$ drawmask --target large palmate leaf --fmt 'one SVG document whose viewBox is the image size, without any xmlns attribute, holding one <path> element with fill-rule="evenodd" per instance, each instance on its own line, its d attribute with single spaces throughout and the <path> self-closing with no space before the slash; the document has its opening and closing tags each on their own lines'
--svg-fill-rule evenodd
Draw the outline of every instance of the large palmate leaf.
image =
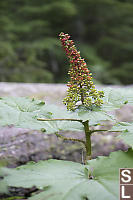
<svg viewBox="0 0 133 200">
<path fill-rule="evenodd" d="M 133 131 L 133 121 L 132 123 L 126 122 L 120 122 L 116 124 L 112 127 L 111 131 L 112 130 L 113 131 L 117 130 L 115 131 L 126 131 L 124 132 L 129 131 L 131 131 L 129 132 Z"/>
<path fill-rule="evenodd" d="M 17 127 L 34 129 L 38 130 L 42 130 L 46 132 L 47 133 L 55 133 L 55 132 L 68 130 L 73 131 L 82 131 L 83 127 L 81 123 L 80 122 L 62 121 L 40 121 L 36 120 L 39 118 L 52 119 L 58 119 L 62 118 L 67 119 L 76 119 L 85 121 L 88 120 L 90 125 L 95 125 L 100 123 L 101 121 L 106 120 L 114 120 L 114 117 L 110 114 L 106 112 L 114 109 L 119 108 L 124 104 L 124 103 L 128 101 L 129 97 L 128 96 L 128 100 L 124 95 L 124 93 L 118 90 L 115 90 L 107 88 L 106 90 L 105 88 L 105 96 L 103 99 L 104 103 L 101 107 L 95 108 L 86 108 L 80 107 L 74 112 L 67 111 L 66 109 L 62 109 L 54 105 L 45 105 L 43 101 L 19 97 L 8 97 L 0 98 L 0 125 L 2 126 L 14 124 Z M 130 101 L 131 103 L 131 98 Z"/>
<path fill-rule="evenodd" d="M 56 119 L 75 119 L 79 120 L 79 118 L 76 112 L 71 112 L 66 110 L 65 108 L 63 109 L 55 105 L 45 105 L 41 111 L 40 114 L 39 118 Z M 63 121 L 58 120 L 54 122 L 52 122 L 55 126 L 56 124 L 57 129 L 61 131 L 67 131 L 65 130 L 76 131 L 83 131 L 83 126 L 80 122 L 68 121 L 67 120 Z M 43 113 L 51 113 L 48 116 Z"/>
<path fill-rule="evenodd" d="M 115 117 L 110 114 L 106 112 L 101 110 L 102 109 L 98 107 L 90 110 L 88 107 L 88 109 L 83 107 L 84 106 L 80 106 L 76 111 L 72 112 L 73 111 L 68 111 L 65 109 L 61 109 L 58 107 L 54 105 L 48 105 L 43 108 L 45 108 L 45 112 L 51 110 L 52 113 L 51 118 L 57 119 L 61 118 L 68 119 L 76 119 L 84 121 L 89 120 L 89 124 L 92 125 L 98 124 L 99 123 L 104 120 L 108 120 L 113 121 L 115 120 Z M 62 122 L 58 121 L 57 123 L 58 127 L 62 127 L 64 131 L 66 126 L 67 128 L 70 122 L 67 123 L 67 121 Z M 81 123 L 78 123 L 78 128 L 82 130 L 82 129 L 79 125 Z M 77 125 L 77 121 L 75 124 L 76 125 Z M 73 125 L 75 125 L 74 124 L 72 121 Z M 43 114 L 42 117 L 43 119 Z M 74 126 L 73 127 L 74 129 Z"/>
<path fill-rule="evenodd" d="M 112 116 L 103 111 L 99 108 L 95 109 L 96 110 L 82 109 L 78 109 L 74 112 L 67 111 L 66 109 L 62 109 L 57 106 L 53 105 L 45 105 L 43 101 L 26 98 L 14 97 L 6 97 L 0 99 L 0 125 L 3 126 L 14 124 L 17 127 L 34 129 L 38 130 L 42 130 L 46 132 L 47 133 L 54 133 L 56 132 L 69 130 L 72 131 L 83 131 L 83 127 L 81 123 L 76 121 L 75 122 L 69 121 L 40 121 L 36 120 L 39 118 L 50 119 L 62 119 L 60 118 L 67 119 L 75 119 L 82 120 L 84 121 L 89 120 L 90 125 L 94 125 L 99 123 L 100 121 L 107 120 L 113 120 Z"/>
<path fill-rule="evenodd" d="M 118 138 L 122 139 L 125 143 L 129 145 L 133 148 L 133 123 L 121 122 L 117 124 L 110 130 L 116 131 L 114 130 L 119 131 L 121 131 L 120 136 L 119 134 Z"/>
<path fill-rule="evenodd" d="M 99 123 L 101 121 L 108 120 L 112 121 L 115 120 L 115 116 L 112 115 L 109 111 L 110 111 L 121 108 L 124 105 L 128 103 L 131 104 L 133 103 L 133 92 L 131 92 L 131 89 L 127 89 L 127 93 L 126 91 L 120 88 L 106 88 L 102 90 L 104 91 L 104 93 L 103 102 L 104 102 L 102 106 L 100 107 L 93 107 L 90 109 L 85 108 L 81 107 L 80 106 L 78 112 L 77 110 L 78 116 L 78 117 L 84 121 L 89 120 L 90 125 L 94 125 Z"/>
<path fill-rule="evenodd" d="M 104 103 L 101 107 L 102 110 L 105 111 L 110 111 L 116 109 L 118 109 L 124 105 L 124 104 L 128 103 L 129 99 L 129 95 L 126 96 L 121 88 L 107 88 L 103 89 L 104 92 L 104 96 L 103 101 Z"/>
<path fill-rule="evenodd" d="M 3 126 L 14 124 L 17 127 L 34 129 L 38 130 L 42 130 L 46 132 L 47 133 L 54 133 L 63 130 L 79 131 L 83 129 L 82 125 L 78 122 L 59 122 L 61 121 L 51 122 L 45 121 L 45 122 L 36 120 L 39 118 L 48 118 L 46 119 L 55 118 L 60 118 L 64 117 L 69 118 L 68 112 L 64 110 L 53 105 L 54 106 L 46 106 L 43 101 L 26 98 L 14 97 L 10 97 L 6 98 L 6 97 L 0 99 L 0 125 Z M 71 117 L 75 117 L 74 113 Z"/>
<path fill-rule="evenodd" d="M 94 125 L 100 123 L 102 121 L 107 120 L 114 121 L 116 117 L 106 112 L 101 110 L 102 109 L 98 107 L 90 110 L 88 107 L 88 109 L 81 106 L 75 111 L 74 112 L 68 111 L 65 109 L 61 109 L 58 107 L 54 105 L 48 105 L 44 107 L 45 111 L 45 112 L 51 110 L 52 114 L 51 114 L 50 118 L 58 119 L 62 118 L 67 119 L 76 119 L 84 121 L 89 120 L 89 124 L 92 125 Z M 66 129 L 67 131 L 67 128 L 70 122 L 65 121 L 63 122 L 57 121 L 57 123 L 58 127 L 62 127 L 64 131 Z M 78 129 L 80 128 L 82 131 L 82 129 L 79 125 L 81 123 L 78 123 Z M 72 121 L 73 127 L 74 129 L 74 123 Z M 77 125 L 77 121 L 75 124 L 76 125 Z M 43 115 L 42 113 L 42 117 L 43 119 Z"/>
<path fill-rule="evenodd" d="M 3 193 L 4 194 L 4 193 L 8 193 L 8 186 L 5 180 L 2 180 L 3 176 L 4 176 L 4 174 L 3 171 L 1 170 L 4 165 L 2 161 L 0 162 L 0 193 Z M 2 180 L 2 181 L 1 180 Z"/>
<path fill-rule="evenodd" d="M 100 109 L 102 108 L 96 107 L 98 108 L 94 108 L 91 110 L 87 109 L 87 108 L 82 107 L 78 109 L 77 112 L 78 118 L 84 121 L 85 121 L 89 120 L 89 124 L 91 125 L 95 125 L 100 123 L 102 121 L 108 120 L 113 121 L 115 120 L 115 116 L 106 112 L 102 110 Z"/>
<path fill-rule="evenodd" d="M 120 95 L 124 97 L 128 103 L 128 104 L 133 105 L 133 88 L 128 88 L 124 87 L 124 88 L 115 89 L 114 91 L 117 91 L 121 94 Z"/>
<path fill-rule="evenodd" d="M 10 125 L 12 124 L 16 126 L 17 127 L 25 128 L 38 129 L 44 128 L 44 124 L 45 124 L 45 128 L 48 132 L 52 132 L 54 131 L 54 127 L 49 123 L 49 125 L 46 121 L 45 123 L 40 122 L 36 123 L 37 121 L 37 117 L 41 114 L 39 114 L 44 105 L 44 102 L 37 100 L 27 98 L 13 97 L 8 98 L 6 97 L 0 99 L 0 125 L 3 126 Z M 43 113 L 46 114 L 48 113 Z"/>
<path fill-rule="evenodd" d="M 3 169 L 3 171 L 6 175 L 4 179 L 7 182 L 8 186 L 22 187 L 27 188 L 35 186 L 41 190 L 39 194 L 34 195 L 28 199 L 39 200 L 43 199 L 48 200 L 81 200 L 85 199 L 94 200 L 118 200 L 119 192 L 119 168 L 129 168 L 133 167 L 133 152 L 131 149 L 127 152 L 120 151 L 111 153 L 110 157 L 100 157 L 97 159 L 89 161 L 87 165 L 81 165 L 81 164 L 68 161 L 52 160 L 45 161 L 41 161 L 37 163 L 28 163 L 27 165 L 19 167 L 15 169 Z"/>
</svg>

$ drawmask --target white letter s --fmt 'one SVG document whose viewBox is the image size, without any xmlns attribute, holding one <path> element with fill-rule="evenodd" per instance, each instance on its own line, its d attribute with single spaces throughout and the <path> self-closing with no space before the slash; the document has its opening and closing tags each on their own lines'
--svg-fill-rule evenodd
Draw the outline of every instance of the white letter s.
<svg viewBox="0 0 133 200">
<path fill-rule="evenodd" d="M 131 171 L 130 170 L 126 170 L 126 169 L 122 171 L 121 174 L 123 177 L 126 177 L 126 179 L 122 178 L 120 179 L 125 183 L 127 183 L 131 181 L 131 176 L 128 174 L 131 174 Z"/>
</svg>

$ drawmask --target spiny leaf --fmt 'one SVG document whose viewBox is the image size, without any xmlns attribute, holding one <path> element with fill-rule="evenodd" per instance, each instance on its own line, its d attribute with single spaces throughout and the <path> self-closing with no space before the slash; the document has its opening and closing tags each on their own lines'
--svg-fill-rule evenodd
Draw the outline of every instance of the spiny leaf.
<svg viewBox="0 0 133 200">
<path fill-rule="evenodd" d="M 3 168 L 5 164 L 3 163 L 5 162 L 0 161 L 0 193 L 4 193 L 2 194 L 6 193 L 10 193 L 8 191 L 8 186 L 5 180 L 3 180 L 3 176 L 6 174 L 1 170 L 2 168 L 2 166 Z M 2 181 L 1 182 L 1 180 L 2 180 Z"/>
<path fill-rule="evenodd" d="M 113 116 L 113 115 L 101 110 L 101 108 L 95 108 L 92 110 L 90 110 L 86 108 L 81 107 L 83 108 L 80 108 L 77 112 L 79 120 L 80 119 L 84 121 L 89 120 L 89 124 L 91 125 L 95 125 L 100 123 L 101 121 L 110 120 L 108 121 L 113 121 L 115 120 L 115 116 Z"/>
<path fill-rule="evenodd" d="M 126 131 L 128 132 L 123 132 L 117 137 L 123 140 L 125 144 L 126 144 L 132 147 L 133 149 L 133 130 L 132 132 L 128 131 L 130 132 Z"/>
<path fill-rule="evenodd" d="M 120 92 L 116 91 L 114 92 L 111 88 L 110 90 L 109 88 L 105 90 L 104 104 L 103 106 L 91 109 L 81 108 L 78 109 L 74 112 L 70 112 L 64 109 L 62 109 L 54 105 L 45 105 L 43 101 L 38 100 L 19 97 L 9 97 L 1 98 L 0 101 L 0 125 L 2 126 L 14 124 L 17 127 L 34 129 L 39 130 L 45 130 L 46 133 L 54 133 L 56 132 L 68 130 L 73 131 L 82 131 L 83 127 L 81 123 L 77 122 L 63 121 L 50 121 L 52 122 L 44 121 L 39 121 L 36 119 L 41 118 L 49 119 L 56 118 L 61 118 L 68 119 L 66 118 L 79 119 L 84 121 L 89 120 L 89 125 L 95 125 L 100 123 L 100 121 L 107 120 L 109 120 L 114 121 L 115 119 L 112 115 L 106 112 L 106 111 L 118 108 L 120 108 L 124 103 L 124 102 L 128 99 L 123 96 L 121 96 Z"/>
<path fill-rule="evenodd" d="M 103 104 L 101 107 L 102 110 L 105 111 L 110 111 L 115 109 L 119 109 L 121 107 L 126 103 L 124 102 L 128 102 L 129 99 L 128 96 L 126 96 L 121 88 L 113 89 L 115 88 L 107 88 L 103 89 L 104 93 Z"/>
<path fill-rule="evenodd" d="M 3 126 L 14 124 L 17 127 L 33 129 L 40 130 L 45 130 L 46 133 L 54 133 L 63 130 L 79 131 L 83 130 L 83 126 L 78 122 L 74 122 L 62 121 L 64 122 L 56 121 L 57 122 L 51 121 L 52 122 L 44 121 L 39 121 L 36 119 L 41 118 L 45 118 L 49 119 L 54 118 L 70 118 L 70 116 L 75 119 L 75 115 L 73 112 L 73 114 L 69 116 L 69 112 L 66 111 L 56 106 L 52 105 L 45 105 L 43 101 L 33 99 L 16 97 L 6 97 L 0 99 L 0 125 Z"/>
<path fill-rule="evenodd" d="M 46 133 L 54 133 L 56 132 L 69 130 L 72 131 L 83 131 L 83 127 L 81 123 L 77 122 L 65 121 L 50 121 L 52 122 L 46 121 L 40 121 L 36 120 L 39 118 L 52 119 L 59 119 L 61 118 L 68 119 L 68 118 L 81 120 L 86 121 L 84 120 L 89 120 L 90 125 L 94 125 L 99 123 L 100 121 L 107 120 L 113 120 L 112 116 L 102 111 L 100 110 L 102 109 L 92 110 L 85 109 L 83 110 L 79 109 L 75 112 L 71 112 L 64 109 L 62 109 L 54 105 L 44 105 L 44 102 L 38 100 L 19 97 L 8 97 L 4 98 L 0 98 L 0 125 L 3 126 L 14 124 L 17 127 L 33 129 L 40 130 L 45 130 Z"/>
<path fill-rule="evenodd" d="M 115 130 L 118 131 L 127 131 L 125 130 L 129 131 L 133 131 L 133 123 L 125 122 L 120 122 L 116 124 L 112 127 L 112 129 L 110 130 L 115 131 Z"/>
<path fill-rule="evenodd" d="M 118 90 L 122 97 L 123 96 L 124 96 L 126 100 L 125 103 L 127 103 L 131 105 L 133 105 L 133 88 L 119 88 L 121 89 L 116 89 L 116 92 Z"/>
<path fill-rule="evenodd" d="M 15 169 L 2 169 L 6 174 L 4 179 L 8 184 L 8 186 L 22 187 L 26 188 L 34 186 L 43 190 L 38 194 L 34 194 L 34 196 L 28 199 L 39 200 L 43 199 L 48 200 L 71 200 L 75 199 L 78 200 L 82 200 L 84 196 L 90 200 L 100 199 L 98 200 L 105 200 L 109 199 L 114 200 L 118 200 L 119 192 L 119 168 L 129 168 L 133 166 L 133 152 L 131 149 L 127 152 L 120 151 L 111 153 L 110 157 L 100 157 L 97 159 L 89 161 L 87 165 L 81 165 L 81 164 L 68 161 L 52 160 L 45 161 L 41 161 L 38 163 L 29 163 L 26 165 L 19 167 Z"/>
<path fill-rule="evenodd" d="M 133 148 L 133 123 L 121 122 L 117 124 L 110 130 L 116 131 L 114 130 L 118 131 L 122 131 L 119 136 L 116 136 L 121 139 L 125 142 L 125 143 Z"/>
<path fill-rule="evenodd" d="M 17 127 L 34 129 L 38 129 L 45 128 L 49 134 L 50 133 L 58 130 L 49 123 L 45 122 L 46 123 L 38 122 L 37 119 L 40 115 L 40 113 L 42 109 L 45 105 L 39 100 L 35 100 L 27 98 L 19 97 L 13 97 L 7 98 L 9 97 L 5 97 L 0 99 L 0 125 L 2 126 L 11 125 L 11 124 L 16 126 Z M 45 115 L 47 112 L 43 111 Z"/>
</svg>

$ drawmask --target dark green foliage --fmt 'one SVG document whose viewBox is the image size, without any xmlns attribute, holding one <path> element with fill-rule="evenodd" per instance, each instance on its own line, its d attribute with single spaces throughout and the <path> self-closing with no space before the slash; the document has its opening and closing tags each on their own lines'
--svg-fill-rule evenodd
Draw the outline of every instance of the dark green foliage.
<svg viewBox="0 0 133 200">
<path fill-rule="evenodd" d="M 105 83 L 120 83 L 129 84 L 133 83 L 132 79 L 133 75 L 132 67 L 133 33 L 133 1 L 129 0 L 66 0 L 37 0 L 25 0 L 21 1 L 15 0 L 0 0 L 0 25 L 1 29 L 0 34 L 0 81 L 33 82 L 66 82 L 66 73 L 69 67 L 68 63 L 64 63 L 65 58 L 60 46 L 58 39 L 58 34 L 62 31 L 70 34 L 75 41 L 81 41 L 76 45 L 80 46 L 81 54 L 91 66 L 89 67 L 98 81 Z"/>
</svg>

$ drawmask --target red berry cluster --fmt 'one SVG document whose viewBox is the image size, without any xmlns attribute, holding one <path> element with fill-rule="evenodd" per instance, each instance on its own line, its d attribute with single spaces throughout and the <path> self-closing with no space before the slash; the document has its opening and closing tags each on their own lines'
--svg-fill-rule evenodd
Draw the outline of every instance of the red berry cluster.
<svg viewBox="0 0 133 200">
<path fill-rule="evenodd" d="M 64 100 L 64 104 L 66 104 L 69 111 L 70 110 L 74 110 L 76 107 L 78 102 L 86 106 L 90 106 L 93 104 L 100 106 L 103 103 L 101 99 L 99 98 L 103 97 L 103 93 L 102 91 L 98 91 L 95 89 L 95 85 L 93 84 L 91 75 L 92 75 L 88 69 L 85 61 L 81 58 L 80 53 L 76 48 L 73 41 L 69 39 L 71 37 L 67 34 L 64 34 L 62 31 L 59 36 L 63 47 L 70 62 L 70 69 L 68 73 L 70 76 L 70 82 L 68 82 L 67 86 L 69 87 L 67 91 L 67 96 Z"/>
</svg>

